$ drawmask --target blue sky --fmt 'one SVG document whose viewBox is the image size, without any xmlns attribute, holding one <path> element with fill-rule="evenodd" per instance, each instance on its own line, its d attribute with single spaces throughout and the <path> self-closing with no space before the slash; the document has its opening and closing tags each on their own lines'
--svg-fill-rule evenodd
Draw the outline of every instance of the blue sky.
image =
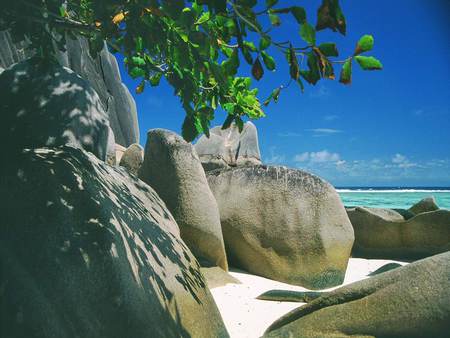
<svg viewBox="0 0 450 338">
<path fill-rule="evenodd" d="M 347 19 L 347 36 L 327 31 L 319 32 L 317 42 L 335 41 L 343 58 L 352 53 L 356 42 L 362 34 L 371 33 L 375 39 L 375 46 L 372 54 L 382 61 L 384 68 L 381 72 L 363 72 L 354 64 L 353 83 L 349 86 L 344 86 L 336 81 L 324 80 L 313 86 L 308 86 L 303 94 L 294 85 L 282 92 L 278 104 L 271 104 L 264 110 L 267 117 L 253 122 L 257 125 L 263 162 L 304 169 L 319 175 L 337 186 L 450 186 L 450 22 L 447 15 L 450 11 L 450 1 L 441 0 L 387 0 L 373 1 L 363 0 L 353 1 L 345 0 L 340 2 Z M 180 133 L 184 112 L 170 86 L 163 82 L 158 88 L 147 88 L 142 95 L 134 95 L 135 82 L 127 76 L 121 66 L 123 80 L 133 93 L 137 102 L 142 145 L 146 140 L 146 131 L 152 128 L 166 128 Z M 267 71 L 260 82 L 253 81 L 254 86 L 260 88 L 260 99 L 264 100 L 275 86 L 286 83 L 288 73 L 281 54 L 274 50 L 272 54 L 278 62 L 276 72 L 271 73 Z M 283 25 L 275 32 L 301 44 L 296 27 L 290 17 L 282 16 Z M 306 7 L 309 21 L 315 24 L 315 12 L 321 1 L 298 2 Z M 221 124 L 226 116 L 218 112 L 215 124 Z M 241 66 L 240 75 L 249 75 L 249 69 Z M 293 4 L 293 1 L 280 1 L 280 4 Z"/>
</svg>

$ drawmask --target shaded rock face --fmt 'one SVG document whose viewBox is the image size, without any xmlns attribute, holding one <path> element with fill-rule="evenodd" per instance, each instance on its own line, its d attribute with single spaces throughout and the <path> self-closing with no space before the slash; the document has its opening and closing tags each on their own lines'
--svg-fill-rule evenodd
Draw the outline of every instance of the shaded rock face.
<svg viewBox="0 0 450 338">
<path fill-rule="evenodd" d="M 230 166 L 240 166 L 257 165 L 261 164 L 261 159 L 258 141 L 257 129 L 254 124 L 250 122 L 246 122 L 243 129 L 242 133 L 240 133 L 237 126 L 233 123 L 227 130 L 222 130 L 220 126 L 215 127 L 210 130 L 210 137 L 202 136 L 194 146 L 206 171 L 218 168 L 226 168 Z"/>
<path fill-rule="evenodd" d="M 353 337 L 357 336 L 372 337 L 447 337 L 450 330 L 450 290 L 449 286 L 450 266 L 450 253 L 446 252 L 408 265 L 340 288 L 314 300 L 310 303 L 294 310 L 282 317 L 270 326 L 263 337 Z"/>
<path fill-rule="evenodd" d="M 133 175 L 137 176 L 140 168 L 143 162 L 143 147 L 138 144 L 131 144 L 125 151 L 122 156 L 120 160 L 119 165 L 127 169 L 129 173 L 133 174 Z"/>
<path fill-rule="evenodd" d="M 227 270 L 228 266 L 224 247 L 218 207 L 209 187 L 202 166 L 193 146 L 185 141 L 176 133 L 162 129 L 153 129 L 148 132 L 144 160 L 139 176 L 142 180 L 152 186 L 166 204 L 176 220 L 180 228 L 181 236 L 192 251 L 198 258 L 207 260 Z"/>
<path fill-rule="evenodd" d="M 32 58 L 14 65 L 0 74 L 0 112 L 2 119 L 0 126 L 0 143 L 8 145 L 7 151 L 26 148 L 50 147 L 68 144 L 82 148 L 94 154 L 100 159 L 105 160 L 106 158 L 110 130 L 107 116 L 95 91 L 88 83 L 72 71 L 57 64 L 43 64 L 42 59 Z"/>
<path fill-rule="evenodd" d="M 354 229 L 355 235 L 355 242 L 353 250 L 354 257 L 375 258 L 404 259 L 415 259 L 425 257 L 450 250 L 450 211 L 444 210 L 439 210 L 422 213 L 409 218 L 403 218 L 396 212 L 385 208 L 381 213 L 379 209 L 358 207 L 346 209 Z"/>
<path fill-rule="evenodd" d="M 68 51 L 63 53 L 58 51 L 57 55 L 60 65 L 71 69 L 85 80 L 89 82 L 99 96 L 104 110 L 106 111 L 109 117 L 111 127 L 115 135 L 116 142 L 124 146 L 139 142 L 139 132 L 136 105 L 129 91 L 121 81 L 119 70 L 115 57 L 107 50 L 106 46 L 95 59 L 90 56 L 87 40 L 81 37 L 76 39 L 67 38 L 66 49 Z M 32 56 L 33 52 L 26 48 L 26 44 L 22 42 L 17 43 L 13 43 L 8 32 L 2 31 L 0 34 L 0 67 L 7 68 L 13 64 L 21 61 Z"/>
<path fill-rule="evenodd" d="M 5 337 L 228 337 L 220 315 L 200 271 L 199 264 L 179 236 L 177 224 L 163 202 L 149 186 L 127 174 L 124 169 L 109 166 L 81 150 L 65 146 L 61 148 L 25 150 L 0 167 L 0 186 L 2 225 L 0 229 L 0 283 L 2 290 L 0 301 L 0 336 Z"/>
<path fill-rule="evenodd" d="M 221 221 L 227 253 L 231 264 L 253 273 L 272 279 L 313 289 L 329 287 L 342 284 L 353 242 L 353 230 L 337 192 L 330 184 L 315 176 L 303 171 L 278 167 L 254 166 L 208 172 L 208 182 L 219 206 Z"/>
<path fill-rule="evenodd" d="M 434 211 L 439 210 L 439 208 L 434 197 L 432 196 L 423 199 L 417 203 L 407 210 L 416 215 L 425 212 Z"/>
</svg>

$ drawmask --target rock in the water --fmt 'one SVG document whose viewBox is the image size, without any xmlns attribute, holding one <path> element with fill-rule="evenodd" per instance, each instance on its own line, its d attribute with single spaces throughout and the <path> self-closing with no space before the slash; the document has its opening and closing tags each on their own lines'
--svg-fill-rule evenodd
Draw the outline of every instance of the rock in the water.
<svg viewBox="0 0 450 338">
<path fill-rule="evenodd" d="M 2 119 L 0 126 L 0 143 L 8 145 L 7 150 L 12 151 L 25 148 L 52 147 L 68 144 L 82 148 L 94 154 L 100 159 L 105 160 L 107 151 L 109 128 L 108 118 L 94 89 L 84 80 L 68 68 L 62 67 L 55 63 L 50 63 L 39 58 L 33 58 L 14 65 L 3 72 L 0 76 L 0 112 Z"/>
<path fill-rule="evenodd" d="M 108 50 L 106 45 L 97 57 L 93 58 L 89 52 L 88 41 L 83 37 L 78 37 L 74 39 L 66 37 L 66 52 L 57 51 L 57 59 L 62 66 L 72 69 L 76 73 L 89 82 L 99 96 L 104 109 L 107 113 L 109 117 L 110 123 L 115 135 L 116 142 L 124 146 L 139 142 L 139 132 L 136 106 L 135 102 L 126 86 L 122 83 L 116 59 Z M 32 56 L 34 52 L 27 48 L 26 42 L 20 42 L 14 43 L 7 31 L 0 31 L 0 67 L 7 68 L 13 64 L 24 60 Z"/>
<path fill-rule="evenodd" d="M 221 221 L 227 253 L 231 263 L 252 273 L 276 280 L 315 289 L 329 287 L 342 284 L 353 242 L 353 230 L 337 192 L 331 185 L 318 177 L 303 171 L 278 167 L 254 166 L 222 170 L 218 169 L 208 173 L 208 182 L 219 206 Z"/>
<path fill-rule="evenodd" d="M 207 260 L 227 270 L 228 266 L 224 246 L 218 206 L 208 185 L 203 168 L 192 144 L 188 143 L 175 133 L 164 129 L 153 129 L 148 132 L 144 160 L 139 176 L 142 180 L 152 186 L 165 202 L 180 227 L 181 236 L 196 256 Z"/>
<path fill-rule="evenodd" d="M 444 210 L 438 210 L 431 212 L 422 213 L 408 219 L 399 218 L 398 214 L 388 209 L 382 212 L 378 209 L 358 207 L 346 209 L 355 232 L 355 242 L 353 250 L 354 257 L 375 258 L 402 259 L 413 259 L 425 257 L 450 250 L 450 211 Z"/>
<path fill-rule="evenodd" d="M 430 195 L 430 197 L 425 198 L 413 205 L 409 210 L 411 212 L 416 215 L 422 213 L 426 212 L 439 210 L 439 208 L 434 197 Z"/>
<path fill-rule="evenodd" d="M 0 232 L 0 337 L 94 337 L 98 338 L 149 337 L 228 337 L 221 317 L 200 271 L 200 266 L 180 237 L 176 222 L 154 190 L 141 181 L 127 174 L 125 170 L 107 165 L 82 150 L 66 146 L 61 148 L 24 150 L 0 166 L 1 223 Z"/>
<path fill-rule="evenodd" d="M 142 165 L 143 161 L 143 147 L 138 144 L 132 144 L 126 149 L 121 158 L 119 165 L 125 168 L 132 174 L 136 176 L 138 175 L 139 170 Z"/>
<path fill-rule="evenodd" d="M 304 306 L 297 308 L 279 319 L 269 327 L 264 336 L 269 337 L 363 337 L 447 337 L 450 330 L 450 287 L 449 283 L 450 269 L 450 251 L 411 264 L 340 288 L 321 297 Z"/>
<path fill-rule="evenodd" d="M 250 122 L 246 122 L 241 134 L 236 124 L 232 124 L 228 129 L 222 130 L 220 126 L 215 127 L 210 130 L 210 137 L 202 136 L 195 145 L 195 148 L 206 171 L 218 168 L 224 168 L 230 166 L 236 166 L 257 165 L 261 164 L 261 159 L 258 141 L 257 130 L 254 124 Z"/>
</svg>

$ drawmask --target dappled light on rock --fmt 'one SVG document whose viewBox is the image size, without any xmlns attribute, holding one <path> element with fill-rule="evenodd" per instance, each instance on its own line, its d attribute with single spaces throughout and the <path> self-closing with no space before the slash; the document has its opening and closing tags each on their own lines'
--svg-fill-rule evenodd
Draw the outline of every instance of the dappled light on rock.
<svg viewBox="0 0 450 338">
<path fill-rule="evenodd" d="M 66 146 L 62 148 L 25 150 L 14 155 L 14 159 L 2 166 L 0 186 L 2 224 L 0 240 L 2 297 L 0 319 L 0 332 L 2 337 L 219 337 L 226 337 L 227 334 L 215 304 L 207 288 L 198 263 L 179 236 L 178 226 L 162 201 L 149 186 L 126 173 L 124 169 L 110 167 L 82 150 Z"/>
</svg>

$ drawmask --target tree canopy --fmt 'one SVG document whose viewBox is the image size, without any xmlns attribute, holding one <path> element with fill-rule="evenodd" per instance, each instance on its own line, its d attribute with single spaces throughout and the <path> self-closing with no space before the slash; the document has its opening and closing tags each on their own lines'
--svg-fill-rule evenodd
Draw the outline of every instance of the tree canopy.
<svg viewBox="0 0 450 338">
<path fill-rule="evenodd" d="M 208 135 L 210 124 L 218 107 L 222 107 L 228 114 L 223 124 L 224 129 L 234 122 L 242 130 L 244 117 L 256 119 L 264 115 L 257 88 L 252 88 L 252 78 L 237 76 L 241 63 L 246 61 L 251 67 L 251 76 L 259 82 L 264 76 L 265 71 L 275 71 L 277 66 L 275 60 L 269 51 L 283 53 L 289 67 L 288 82 L 273 89 L 269 97 L 262 101 L 263 106 L 277 101 L 281 91 L 292 83 L 297 83 L 303 92 L 306 83 L 314 85 L 321 79 L 335 79 L 335 66 L 341 66 L 339 81 L 345 85 L 351 82 L 353 60 L 364 70 L 377 70 L 382 68 L 380 61 L 373 57 L 361 55 L 372 50 L 374 40 L 371 35 L 364 35 L 355 44 L 355 52 L 342 60 L 335 60 L 339 55 L 335 42 L 317 43 L 316 32 L 327 29 L 346 35 L 346 21 L 338 0 L 322 0 L 313 24 L 302 6 L 280 6 L 277 0 L 158 0 L 14 0 L 3 6 L 0 16 L 0 29 L 9 29 L 16 40 L 26 40 L 44 59 L 54 56 L 55 46 L 64 51 L 65 38 L 80 35 L 88 38 L 91 55 L 95 55 L 103 48 L 105 40 L 111 51 L 123 54 L 128 73 L 133 78 L 142 79 L 135 92 L 140 93 L 148 86 L 158 86 L 163 76 L 173 88 L 186 113 L 182 129 L 183 138 L 190 141 L 202 132 Z M 275 27 L 282 25 L 282 17 L 290 15 L 298 25 L 296 33 L 300 37 L 287 41 L 278 41 Z"/>
</svg>

